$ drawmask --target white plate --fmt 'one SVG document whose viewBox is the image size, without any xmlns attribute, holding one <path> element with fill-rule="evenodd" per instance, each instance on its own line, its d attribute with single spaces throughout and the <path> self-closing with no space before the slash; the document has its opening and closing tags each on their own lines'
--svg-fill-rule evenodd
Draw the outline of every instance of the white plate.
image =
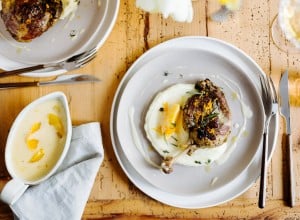
<svg viewBox="0 0 300 220">
<path fill-rule="evenodd" d="M 101 6 L 98 6 L 98 0 L 92 0 L 90 1 L 81 1 L 73 19 L 68 19 L 60 20 L 52 27 L 41 36 L 28 43 L 20 43 L 14 40 L 6 30 L 1 18 L 0 21 L 0 69 L 8 70 L 36 64 L 58 62 L 93 47 L 99 48 L 107 38 L 116 20 L 119 8 L 119 0 L 99 0 Z M 43 76 L 56 75 L 65 71 L 48 69 L 43 71 L 27 74 L 27 76 Z M 76 37 L 71 38 L 70 34 L 75 31 Z"/>
<path fill-rule="evenodd" d="M 111 119 L 111 134 L 115 152 L 124 171 L 135 185 L 148 195 L 164 203 L 174 206 L 188 208 L 198 208 L 216 205 L 236 197 L 249 188 L 259 175 L 260 159 L 260 145 L 264 120 L 262 103 L 259 94 L 258 74 L 264 74 L 254 61 L 241 51 L 230 45 L 215 39 L 203 37 L 186 37 L 172 40 L 159 45 L 146 53 L 136 61 L 128 71 L 121 83 L 115 97 Z M 143 131 L 144 115 L 151 100 L 158 91 L 172 84 L 180 82 L 192 82 L 206 76 L 222 86 L 234 116 L 234 123 L 238 123 L 241 116 L 230 98 L 229 92 L 224 84 L 218 79 L 228 77 L 233 82 L 237 83 L 242 90 L 243 100 L 253 111 L 253 117 L 247 123 L 246 129 L 249 134 L 238 139 L 238 145 L 226 163 L 220 166 L 215 165 L 208 171 L 202 167 L 193 167 L 175 166 L 172 174 L 167 175 L 148 164 L 136 145 L 136 139 L 132 138 L 132 128 L 130 124 L 129 113 L 131 109 L 135 109 L 133 123 L 137 129 L 138 138 L 144 148 L 150 146 Z M 275 120 L 270 134 L 277 134 L 277 120 Z M 272 146 L 269 155 L 273 150 L 275 141 L 271 139 Z M 164 71 L 171 73 L 166 78 Z M 216 182 L 211 184 L 216 178 Z"/>
</svg>

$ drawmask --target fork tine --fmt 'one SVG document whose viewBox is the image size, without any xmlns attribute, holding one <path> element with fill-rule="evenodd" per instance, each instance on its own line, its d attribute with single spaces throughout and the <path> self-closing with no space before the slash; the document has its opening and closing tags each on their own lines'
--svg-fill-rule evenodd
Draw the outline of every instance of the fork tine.
<svg viewBox="0 0 300 220">
<path fill-rule="evenodd" d="M 269 93 L 267 88 L 267 84 L 264 78 L 262 77 L 264 76 L 259 75 L 261 87 L 262 89 L 262 95 L 263 101 L 267 101 L 269 96 Z"/>
<path fill-rule="evenodd" d="M 91 50 L 93 51 L 89 51 L 86 55 L 85 53 L 84 56 L 80 59 L 76 60 L 76 64 L 80 64 L 79 65 L 87 60 L 91 57 L 95 56 L 97 52 L 97 50 Z"/>
<path fill-rule="evenodd" d="M 73 56 L 68 59 L 67 62 L 71 62 L 80 61 L 81 59 L 85 59 L 85 57 L 91 55 L 89 54 L 93 54 L 97 52 L 97 49 L 95 48 L 93 48 L 89 50 Z"/>
<path fill-rule="evenodd" d="M 271 90 L 273 98 L 273 100 L 277 103 L 278 102 L 277 97 L 277 95 L 275 87 L 273 81 L 271 77 L 269 77 L 270 84 L 271 86 Z"/>
<path fill-rule="evenodd" d="M 86 53 L 85 53 L 84 57 L 86 57 L 94 54 L 97 53 L 97 48 L 93 47 L 95 48 L 93 48 Z"/>
<path fill-rule="evenodd" d="M 96 53 L 93 54 L 88 57 L 84 59 L 79 62 L 77 62 L 76 66 L 79 67 L 81 67 L 86 64 L 92 60 L 96 57 Z"/>
<path fill-rule="evenodd" d="M 272 90 L 271 92 L 270 80 L 270 77 L 268 76 L 266 76 L 265 83 L 267 87 L 267 89 L 269 96 L 272 96 L 271 94 Z M 271 98 L 273 97 L 269 97 Z"/>
<path fill-rule="evenodd" d="M 77 60 L 80 59 L 80 58 L 86 56 L 84 55 L 90 51 L 86 51 L 84 52 L 83 52 L 79 54 L 73 56 L 66 60 L 66 62 L 72 62 Z"/>
</svg>

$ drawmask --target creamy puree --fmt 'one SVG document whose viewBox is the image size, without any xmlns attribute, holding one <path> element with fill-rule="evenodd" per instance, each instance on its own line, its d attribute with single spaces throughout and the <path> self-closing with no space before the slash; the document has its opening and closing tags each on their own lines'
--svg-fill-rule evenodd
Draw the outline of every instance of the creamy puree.
<svg viewBox="0 0 300 220">
<path fill-rule="evenodd" d="M 38 105 L 26 114 L 23 120 L 16 129 L 14 140 L 12 142 L 12 160 L 13 168 L 18 176 L 28 181 L 36 181 L 48 174 L 57 162 L 64 148 L 66 137 L 66 114 L 64 110 L 63 105 L 60 100 L 55 99 L 53 100 L 49 100 Z"/>
<path fill-rule="evenodd" d="M 69 16 L 69 15 L 74 14 L 78 7 L 79 1 L 80 0 L 62 0 L 63 9 L 62 13 L 60 17 L 60 19 L 64 19 Z"/>
</svg>

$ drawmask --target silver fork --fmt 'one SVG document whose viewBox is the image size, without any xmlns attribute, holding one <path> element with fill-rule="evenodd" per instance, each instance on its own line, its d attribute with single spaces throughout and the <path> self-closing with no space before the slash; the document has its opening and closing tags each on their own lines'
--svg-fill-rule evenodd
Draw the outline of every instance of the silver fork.
<svg viewBox="0 0 300 220">
<path fill-rule="evenodd" d="M 262 161 L 261 166 L 261 173 L 260 184 L 259 199 L 258 204 L 260 208 L 264 208 L 265 207 L 266 199 L 266 191 L 267 175 L 267 171 L 268 147 L 268 138 L 269 126 L 271 118 L 278 112 L 278 103 L 276 91 L 274 84 L 271 78 L 269 77 L 268 76 L 266 80 L 264 77 L 260 76 L 260 82 L 262 90 L 262 98 L 264 106 L 266 119 L 265 121 L 263 137 Z"/>
<path fill-rule="evenodd" d="M 42 69 L 49 68 L 56 68 L 60 69 L 71 70 L 79 68 L 83 66 L 89 62 L 96 57 L 97 52 L 97 48 L 93 48 L 89 50 L 79 54 L 73 56 L 63 61 L 56 63 L 41 64 L 29 67 L 14 70 L 10 71 L 7 71 L 0 73 L 0 78 L 9 76 L 18 75 L 24 73 Z"/>
</svg>

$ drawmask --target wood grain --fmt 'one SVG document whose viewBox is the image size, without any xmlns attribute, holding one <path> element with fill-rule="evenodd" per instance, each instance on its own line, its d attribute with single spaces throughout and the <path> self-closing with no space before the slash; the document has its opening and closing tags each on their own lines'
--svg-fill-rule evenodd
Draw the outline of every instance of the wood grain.
<svg viewBox="0 0 300 220">
<path fill-rule="evenodd" d="M 148 197 L 135 187 L 128 179 L 118 163 L 113 151 L 110 135 L 110 113 L 114 95 L 121 80 L 127 70 L 138 57 L 148 50 L 162 42 L 176 37 L 192 35 L 214 37 L 233 44 L 249 55 L 272 78 L 277 86 L 281 75 L 286 68 L 290 70 L 292 77 L 294 99 L 299 98 L 300 93 L 295 82 L 299 79 L 300 54 L 287 54 L 278 49 L 273 43 L 270 30 L 271 24 L 278 11 L 278 0 L 266 1 L 255 0 L 249 1 L 244 1 L 240 10 L 229 16 L 227 20 L 221 23 L 210 20 L 209 16 L 219 8 L 218 0 L 199 0 L 193 1 L 195 15 L 192 23 L 181 23 L 175 22 L 170 18 L 164 20 L 160 14 L 150 14 L 136 8 L 134 0 L 121 0 L 118 18 L 113 30 L 104 44 L 98 52 L 97 58 L 83 68 L 71 73 L 90 73 L 102 79 L 101 83 L 72 86 L 54 86 L 50 87 L 7 90 L 0 90 L 1 103 L 0 126 L 0 186 L 3 186 L 9 177 L 4 164 L 4 153 L 6 137 L 13 121 L 22 108 L 35 99 L 50 92 L 59 90 L 64 92 L 68 97 L 73 123 L 75 125 L 92 121 L 100 121 L 105 151 L 105 158 L 97 177 L 83 215 L 83 219 L 97 219 L 102 218 L 125 219 L 129 218 L 134 219 L 178 218 L 190 218 L 213 219 L 227 218 L 234 219 L 240 218 L 245 219 L 300 219 L 299 197 L 300 187 L 300 163 L 298 159 L 300 155 L 300 124 L 298 120 L 300 113 L 299 102 L 295 101 L 291 112 L 292 119 L 294 160 L 297 197 L 296 202 L 296 207 L 292 208 L 287 207 L 284 201 L 284 169 L 285 165 L 283 133 L 284 122 L 280 117 L 280 124 L 276 147 L 268 171 L 267 202 L 266 208 L 262 210 L 257 207 L 258 191 L 258 181 L 246 192 L 233 200 L 218 206 L 210 208 L 189 210 L 171 207 L 160 203 Z M 0 219 L 12 219 L 12 214 L 7 205 L 0 203 Z M 13 77 L 0 80 L 6 82 L 34 80 L 20 77 Z"/>
</svg>

